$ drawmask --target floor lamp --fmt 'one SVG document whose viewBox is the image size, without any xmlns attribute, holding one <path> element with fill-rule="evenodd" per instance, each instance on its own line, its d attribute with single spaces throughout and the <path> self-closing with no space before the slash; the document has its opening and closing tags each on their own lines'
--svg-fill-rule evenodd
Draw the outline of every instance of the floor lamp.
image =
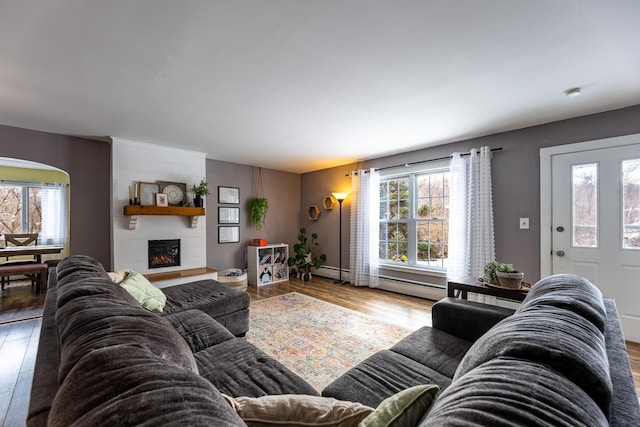
<svg viewBox="0 0 640 427">
<path fill-rule="evenodd" d="M 346 283 L 346 281 L 342 280 L 342 204 L 348 195 L 347 193 L 341 193 L 333 192 L 333 197 L 338 201 L 339 205 L 339 276 L 338 280 L 334 280 L 333 284 L 337 284 L 341 285 Z"/>
</svg>

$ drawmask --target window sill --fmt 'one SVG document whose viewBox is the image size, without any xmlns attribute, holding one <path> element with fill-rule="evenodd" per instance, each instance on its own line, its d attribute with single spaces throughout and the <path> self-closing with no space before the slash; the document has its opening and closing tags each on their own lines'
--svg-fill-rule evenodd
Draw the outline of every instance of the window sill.
<svg viewBox="0 0 640 427">
<path fill-rule="evenodd" d="M 447 274 L 446 271 L 429 269 L 420 268 L 408 266 L 403 266 L 395 264 L 380 264 L 379 268 L 387 270 L 403 272 L 407 272 L 415 274 L 423 275 L 427 276 L 436 277 L 446 278 Z"/>
</svg>

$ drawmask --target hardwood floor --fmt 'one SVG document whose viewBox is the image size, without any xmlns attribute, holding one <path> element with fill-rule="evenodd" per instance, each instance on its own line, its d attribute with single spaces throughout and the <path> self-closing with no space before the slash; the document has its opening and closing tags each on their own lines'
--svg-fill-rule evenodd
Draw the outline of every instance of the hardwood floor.
<svg viewBox="0 0 640 427">
<path fill-rule="evenodd" d="M 45 294 L 32 294 L 29 287 L 21 292 L 16 290 L 20 288 L 6 290 L 0 294 L 0 426 L 23 426 L 25 421 L 41 322 L 37 317 L 40 313 Z M 309 282 L 305 283 L 298 280 L 258 287 L 249 286 L 248 291 L 253 301 L 293 292 L 297 292 L 316 298 L 387 321 L 410 327 L 431 325 L 431 309 L 433 301 L 367 288 L 357 288 L 347 285 L 334 285 L 330 279 L 315 277 Z M 640 344 L 627 343 L 637 393 L 640 397 Z M 12 321 L 21 316 L 31 319 L 21 321 Z"/>
</svg>

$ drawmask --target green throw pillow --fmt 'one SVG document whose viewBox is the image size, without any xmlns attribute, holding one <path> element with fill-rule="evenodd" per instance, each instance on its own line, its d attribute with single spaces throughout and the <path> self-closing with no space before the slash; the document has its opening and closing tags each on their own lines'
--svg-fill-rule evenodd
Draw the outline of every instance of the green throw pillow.
<svg viewBox="0 0 640 427">
<path fill-rule="evenodd" d="M 126 277 L 120 284 L 124 289 L 128 291 L 141 306 L 153 312 L 162 312 L 166 302 L 166 295 L 151 283 L 140 273 L 130 270 Z"/>
<path fill-rule="evenodd" d="M 358 427 L 399 427 L 412 426 L 416 425 L 429 409 L 439 389 L 438 385 L 419 385 L 407 389 L 397 393 L 381 402 L 374 412 L 369 415 L 360 423 Z"/>
</svg>

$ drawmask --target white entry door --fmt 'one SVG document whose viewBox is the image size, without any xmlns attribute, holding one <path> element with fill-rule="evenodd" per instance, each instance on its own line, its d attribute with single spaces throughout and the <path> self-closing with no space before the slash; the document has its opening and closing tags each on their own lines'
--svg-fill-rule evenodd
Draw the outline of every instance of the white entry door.
<svg viewBox="0 0 640 427">
<path fill-rule="evenodd" d="M 637 144 L 564 153 L 551 156 L 551 273 L 571 273 L 585 277 L 597 286 L 605 296 L 615 299 L 620 313 L 626 339 L 640 343 L 640 138 Z"/>
</svg>

